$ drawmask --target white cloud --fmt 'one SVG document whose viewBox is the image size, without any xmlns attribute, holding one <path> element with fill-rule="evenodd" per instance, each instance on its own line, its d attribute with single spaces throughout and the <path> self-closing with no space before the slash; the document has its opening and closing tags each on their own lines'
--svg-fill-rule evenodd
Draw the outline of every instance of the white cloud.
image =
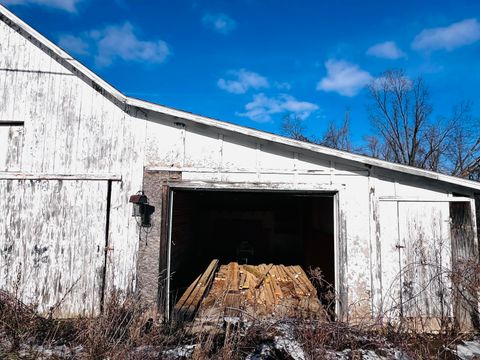
<svg viewBox="0 0 480 360">
<path fill-rule="evenodd" d="M 213 14 L 207 13 L 202 17 L 202 22 L 206 27 L 210 28 L 219 33 L 225 35 L 232 31 L 236 26 L 236 21 L 227 15 L 222 13 Z"/>
<path fill-rule="evenodd" d="M 328 92 L 336 92 L 341 95 L 350 97 L 354 96 L 372 80 L 372 76 L 366 71 L 360 69 L 358 65 L 341 60 L 330 59 L 324 63 L 327 70 L 327 76 L 320 80 L 317 85 L 317 90 L 320 90 Z"/>
<path fill-rule="evenodd" d="M 98 41 L 98 52 L 96 56 L 97 65 L 102 66 L 110 65 L 115 58 L 119 58 L 126 61 L 140 61 L 154 63 L 163 63 L 171 52 L 166 42 L 161 40 L 151 41 L 147 41 L 138 39 L 134 32 L 133 26 L 127 22 L 121 26 L 110 26 L 99 32 L 92 32 L 92 37 Z"/>
<path fill-rule="evenodd" d="M 480 40 L 480 24 L 476 19 L 472 18 L 457 22 L 445 27 L 425 29 L 416 36 L 412 43 L 412 48 L 418 50 L 431 51 L 443 49 L 449 51 L 451 51 L 457 48 L 474 43 Z"/>
<path fill-rule="evenodd" d="M 241 94 L 246 93 L 249 89 L 253 89 L 266 88 L 270 86 L 268 80 L 263 76 L 257 73 L 249 71 L 245 69 L 241 69 L 239 70 L 233 70 L 228 73 L 234 77 L 234 79 L 227 80 L 222 78 L 218 80 L 217 84 L 219 88 L 231 93 L 237 94 Z"/>
<path fill-rule="evenodd" d="M 410 90 L 413 85 L 413 81 L 407 76 L 388 76 L 384 76 L 378 77 L 372 80 L 371 84 L 374 88 L 378 90 L 382 90 L 391 91 L 395 89 L 403 89 Z"/>
<path fill-rule="evenodd" d="M 290 90 L 291 88 L 291 84 L 287 82 L 275 82 L 274 85 L 275 88 L 279 90 Z"/>
<path fill-rule="evenodd" d="M 376 44 L 371 47 L 367 50 L 367 55 L 376 56 L 374 57 L 389 59 L 393 60 L 406 57 L 406 54 L 399 48 L 395 42 L 391 41 L 387 41 L 385 42 Z"/>
<path fill-rule="evenodd" d="M 89 43 L 83 39 L 79 37 L 68 34 L 65 34 L 60 36 L 58 43 L 60 47 L 69 52 L 81 55 L 87 55 L 90 47 Z"/>
<path fill-rule="evenodd" d="M 272 121 L 272 115 L 288 112 L 293 113 L 303 119 L 307 118 L 312 112 L 316 111 L 319 107 L 315 104 L 303 101 L 299 101 L 292 96 L 286 94 L 282 94 L 276 97 L 269 97 L 262 93 L 255 94 L 252 101 L 245 105 L 245 113 L 238 113 L 237 115 L 250 118 L 252 120 L 258 122 L 268 122 Z"/>
<path fill-rule="evenodd" d="M 84 0 L 2 0 L 3 5 L 38 5 L 56 8 L 70 12 L 76 12 L 76 5 Z"/>
<path fill-rule="evenodd" d="M 105 67 L 110 65 L 116 60 L 150 63 L 163 63 L 171 53 L 169 46 L 165 41 L 159 40 L 152 41 L 140 40 L 135 33 L 133 25 L 127 22 L 122 25 L 111 25 L 101 30 L 94 30 L 84 33 L 79 36 L 67 35 L 60 36 L 59 44 L 67 50 L 77 54 L 84 55 L 90 51 L 95 57 L 95 62 L 98 67 Z"/>
</svg>

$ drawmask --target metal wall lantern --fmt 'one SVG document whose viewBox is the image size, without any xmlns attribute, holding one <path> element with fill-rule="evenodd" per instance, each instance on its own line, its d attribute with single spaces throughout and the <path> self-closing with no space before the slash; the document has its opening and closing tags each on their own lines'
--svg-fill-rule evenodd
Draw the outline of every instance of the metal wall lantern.
<svg viewBox="0 0 480 360">
<path fill-rule="evenodd" d="M 140 219 L 140 227 L 152 227 L 151 220 L 151 215 L 155 212 L 155 207 L 149 204 L 147 196 L 142 192 L 144 191 L 140 191 L 136 194 L 130 196 L 129 202 L 133 204 L 133 212 L 132 216 Z"/>
</svg>

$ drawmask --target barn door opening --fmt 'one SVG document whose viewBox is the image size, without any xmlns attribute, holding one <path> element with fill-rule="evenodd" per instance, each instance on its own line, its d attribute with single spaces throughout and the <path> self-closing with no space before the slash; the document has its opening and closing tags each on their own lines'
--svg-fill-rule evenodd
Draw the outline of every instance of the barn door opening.
<svg viewBox="0 0 480 360">
<path fill-rule="evenodd" d="M 325 280 L 335 287 L 335 255 L 335 236 L 334 193 L 310 193 L 266 191 L 199 190 L 175 189 L 170 192 L 170 213 L 168 237 L 170 241 L 168 250 L 167 269 L 169 275 L 167 309 L 171 309 L 183 292 L 209 264 L 214 259 L 218 259 L 221 264 L 235 263 L 256 265 L 261 264 L 282 264 L 288 266 L 299 265 L 307 274 L 310 268 L 321 268 Z"/>
</svg>

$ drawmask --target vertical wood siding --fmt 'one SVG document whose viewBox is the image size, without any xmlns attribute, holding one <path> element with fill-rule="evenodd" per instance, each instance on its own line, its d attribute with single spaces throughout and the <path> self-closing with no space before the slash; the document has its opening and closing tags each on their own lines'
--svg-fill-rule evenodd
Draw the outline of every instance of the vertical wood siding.
<svg viewBox="0 0 480 360">
<path fill-rule="evenodd" d="M 419 318 L 415 326 L 424 326 L 430 328 L 440 325 L 439 321 L 450 319 L 453 315 L 452 309 L 451 286 L 449 275 L 451 267 L 451 243 L 449 221 L 449 202 L 392 202 L 380 202 L 382 281 L 383 311 L 385 316 L 390 320 L 402 316 L 408 319 Z"/>
<path fill-rule="evenodd" d="M 24 134 L 24 126 L 6 126 L 0 123 L 0 171 L 20 171 L 21 167 L 21 156 L 23 148 Z"/>
<path fill-rule="evenodd" d="M 452 317 L 451 286 L 449 275 L 451 267 L 451 245 L 449 221 L 449 202 L 403 202 L 399 203 L 400 244 L 404 247 L 400 249 L 402 257 L 401 261 L 403 274 L 401 286 L 404 316 L 412 318 L 418 316 L 428 319 L 448 319 Z"/>
<path fill-rule="evenodd" d="M 0 180 L 0 272 L 0 287 L 18 295 L 21 300 L 28 304 L 38 304 L 39 311 L 47 313 L 52 309 L 55 316 L 92 315 L 98 313 L 102 281 L 102 274 L 104 254 L 104 241 L 106 211 L 107 181 L 78 181 Z"/>
<path fill-rule="evenodd" d="M 135 284 L 135 270 L 138 235 L 136 222 L 131 216 L 131 206 L 128 202 L 129 196 L 141 189 L 143 168 L 143 148 L 145 133 L 145 116 L 117 103 L 112 102 L 83 79 L 74 74 L 39 48 L 31 41 L 0 21 L 0 121 L 23 121 L 24 127 L 10 127 L 0 126 L 0 171 L 57 174 L 91 174 L 96 176 L 109 173 L 121 176 L 122 181 L 112 183 L 106 287 L 107 292 L 112 290 L 133 291 Z M 52 247 L 61 248 L 60 244 L 77 241 L 80 231 L 101 242 L 102 252 L 105 245 L 105 226 L 87 227 L 93 216 L 104 221 L 106 213 L 95 213 L 96 206 L 101 206 L 101 211 L 106 211 L 106 194 L 102 185 L 102 191 L 91 191 L 92 182 L 78 182 L 77 186 L 64 185 L 65 194 L 60 205 L 54 207 L 58 212 L 56 220 L 47 227 L 38 227 L 37 223 L 49 213 L 50 201 L 57 202 L 57 182 L 53 181 L 29 191 L 27 182 L 21 182 L 26 190 L 5 185 L 3 189 L 4 196 L 0 197 L 0 208 L 4 209 L 13 207 L 6 201 L 14 196 L 18 206 L 10 213 L 11 221 L 5 224 L 1 241 L 5 241 L 7 233 L 11 242 L 19 235 L 24 242 L 32 241 L 33 247 L 37 242 L 26 239 L 34 234 Z M 51 286 L 50 293 L 36 289 L 32 285 L 24 286 L 24 299 L 38 302 L 42 311 L 46 311 L 65 290 L 62 284 L 61 292 L 48 277 L 40 279 Z M 96 282 L 91 279 L 77 285 L 90 295 L 93 285 L 95 297 L 83 302 L 74 301 L 70 308 L 62 309 L 61 314 L 92 313 L 100 300 Z M 92 204 L 94 196 L 97 203 L 92 208 L 93 215 L 78 210 L 75 204 Z M 67 231 L 60 225 L 65 219 L 79 222 L 78 228 Z M 84 247 L 82 257 L 96 256 L 96 247 Z M 29 206 L 19 204 L 32 204 L 33 199 L 42 200 L 35 204 L 35 213 L 29 213 Z M 31 258 L 27 257 L 22 266 L 32 267 Z M 59 261 L 67 261 L 65 253 L 58 253 Z M 37 282 L 45 272 L 39 272 L 38 278 L 30 278 Z M 96 264 L 92 263 L 92 271 L 97 272 Z M 68 214 L 64 213 L 72 208 L 76 210 Z"/>
</svg>

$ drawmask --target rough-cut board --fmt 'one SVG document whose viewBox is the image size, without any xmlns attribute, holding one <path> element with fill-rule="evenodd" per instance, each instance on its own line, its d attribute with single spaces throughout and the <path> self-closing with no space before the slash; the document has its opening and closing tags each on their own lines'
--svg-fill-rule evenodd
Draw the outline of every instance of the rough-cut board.
<svg viewBox="0 0 480 360">
<path fill-rule="evenodd" d="M 209 288 L 214 278 L 215 270 L 217 269 L 219 261 L 215 259 L 209 265 L 203 274 L 202 274 L 190 285 L 174 307 L 174 313 L 177 318 L 190 319 L 196 312 L 201 302 Z"/>
<path fill-rule="evenodd" d="M 316 290 L 300 266 L 269 265 L 261 264 L 256 266 L 250 265 L 243 265 L 233 262 L 226 265 L 222 265 L 216 273 L 209 293 L 200 304 L 198 311 L 198 318 L 203 320 L 214 319 L 223 316 L 243 316 L 244 314 L 257 319 L 291 317 L 312 317 L 324 318 L 326 314 L 317 296 Z M 186 294 L 190 291 L 194 284 L 187 290 Z"/>
</svg>

